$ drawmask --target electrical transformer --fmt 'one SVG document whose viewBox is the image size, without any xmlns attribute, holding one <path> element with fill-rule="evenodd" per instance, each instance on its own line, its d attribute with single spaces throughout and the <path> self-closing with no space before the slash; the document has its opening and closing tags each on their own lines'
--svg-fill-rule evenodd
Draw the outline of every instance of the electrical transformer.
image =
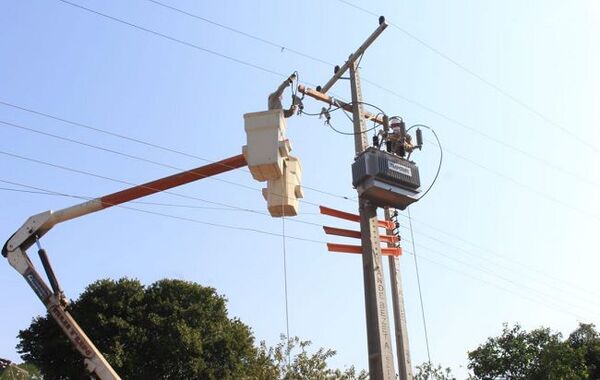
<svg viewBox="0 0 600 380">
<path fill-rule="evenodd" d="M 388 152 L 371 147 L 361 153 L 352 165 L 353 185 L 358 191 L 360 196 L 371 201 L 375 206 L 403 209 L 418 200 L 420 181 L 418 168 L 415 163 Z"/>
</svg>

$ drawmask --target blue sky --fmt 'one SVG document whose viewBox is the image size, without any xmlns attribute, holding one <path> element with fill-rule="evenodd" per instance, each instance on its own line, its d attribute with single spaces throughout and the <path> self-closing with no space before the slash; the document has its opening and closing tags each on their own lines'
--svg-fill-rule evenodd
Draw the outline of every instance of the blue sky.
<svg viewBox="0 0 600 380">
<path fill-rule="evenodd" d="M 353 1 L 393 22 L 361 60 L 364 100 L 403 117 L 409 124 L 424 123 L 436 129 L 444 148 L 444 166 L 434 189 L 411 209 L 433 362 L 452 367 L 460 377 L 465 376 L 466 352 L 501 330 L 502 322 L 519 322 L 528 329 L 543 325 L 569 334 L 580 321 L 598 323 L 597 231 L 600 224 L 599 175 L 599 80 L 600 50 L 593 36 L 599 35 L 600 6 L 594 1 L 469 2 L 465 1 Z M 55 0 L 0 3 L 0 101 L 187 153 L 186 157 L 0 104 L 0 120 L 159 162 L 162 166 L 124 157 L 0 123 L 0 180 L 81 196 L 98 196 L 122 189 L 124 184 L 20 159 L 16 155 L 133 183 L 140 183 L 215 160 L 239 154 L 244 143 L 243 113 L 265 110 L 268 95 L 288 73 L 298 70 L 302 84 L 322 84 L 332 75 L 332 66 L 294 53 L 299 52 L 338 65 L 378 26 L 376 17 L 338 1 L 273 2 L 163 0 L 166 4 L 274 43 L 278 48 L 147 1 L 112 2 L 76 0 L 72 2 L 164 35 L 162 37 Z M 147 284 L 165 277 L 185 279 L 214 287 L 228 298 L 230 312 L 251 326 L 257 338 L 273 344 L 285 330 L 282 238 L 116 208 L 56 226 L 42 241 L 68 296 L 75 299 L 88 283 L 100 278 L 136 277 Z M 358 256 L 329 254 L 323 242 L 327 240 L 319 226 L 288 220 L 286 233 L 320 242 L 287 239 L 290 334 L 339 351 L 332 365 L 367 367 L 361 262 Z M 349 211 L 356 210 L 351 183 L 352 138 L 332 132 L 319 119 L 303 116 L 288 120 L 288 135 L 303 164 L 306 197 L 297 220 L 318 224 L 357 227 L 318 215 L 317 203 Z M 218 177 L 229 182 L 205 180 L 174 190 L 188 199 L 164 193 L 146 200 L 171 206 L 136 204 L 131 207 L 185 218 L 281 233 L 282 221 L 242 209 L 267 211 L 257 183 L 241 169 Z M 45 310 L 22 278 L 5 262 L 0 268 L 0 283 L 4 286 L 0 335 L 0 356 L 18 361 L 16 333 Z M 7 190 L 25 188 L 2 182 L 0 231 L 7 239 L 30 214 L 73 205 L 77 199 Z M 411 352 L 415 364 L 427 359 L 407 218 L 401 217 L 405 254 L 401 260 Z M 415 155 L 425 184 L 431 182 L 440 156 L 431 136 L 425 133 L 426 149 Z M 350 122 L 340 112 L 331 121 L 338 129 L 351 130 Z M 340 81 L 331 92 L 349 100 L 348 82 Z M 306 110 L 315 112 L 322 105 L 307 99 Z"/>
</svg>

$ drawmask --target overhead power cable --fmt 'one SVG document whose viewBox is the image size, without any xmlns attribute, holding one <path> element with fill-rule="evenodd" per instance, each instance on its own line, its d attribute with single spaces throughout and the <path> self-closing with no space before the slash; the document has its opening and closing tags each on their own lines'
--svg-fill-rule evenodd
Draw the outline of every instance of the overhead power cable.
<svg viewBox="0 0 600 380">
<path fill-rule="evenodd" d="M 105 148 L 85 143 L 72 139 L 62 137 L 19 125 L 0 121 L 6 125 L 18 128 L 67 141 L 102 150 L 151 163 L 157 165 L 179 170 L 183 169 L 174 166 L 153 161 Z M 261 191 L 255 188 L 230 181 L 222 180 L 223 182 L 253 190 Z M 171 205 L 170 205 L 168 206 L 175 207 L 202 208 L 202 206 Z M 232 210 L 241 211 L 254 212 L 267 215 L 266 214 L 253 210 L 249 210 L 236 208 Z M 495 174 L 500 175 L 502 173 L 498 173 L 477 163 L 474 163 L 478 166 L 490 171 Z M 305 222 L 293 218 L 294 222 L 310 224 L 310 222 Z M 164 204 L 159 204 L 155 202 L 139 202 L 143 203 L 159 205 L 166 205 Z M 0 102 L 6 105 L 14 106 L 14 105 L 2 102 Z M 25 109 L 25 110 L 37 113 L 36 111 Z M 218 178 L 208 177 L 212 179 L 219 180 Z M 312 223 L 313 225 L 321 227 L 318 224 Z M 506 179 L 514 181 L 511 177 Z M 199 158 L 206 161 L 210 161 L 210 160 Z M 66 121 L 70 123 L 75 123 L 71 121 Z M 23 107 L 15 106 L 20 109 Z M 229 208 L 221 208 L 225 210 Z M 53 117 L 50 114 L 49 117 Z M 127 138 L 129 137 L 125 136 L 123 137 Z M 343 198 L 347 200 L 347 197 Z M 470 160 L 468 161 L 475 162 Z"/>
<path fill-rule="evenodd" d="M 129 136 L 114 132 L 71 120 L 44 112 L 12 103 L 7 102 L 0 100 L 0 104 L 54 120 L 80 128 L 89 130 L 150 147 L 160 150 L 209 163 L 217 163 L 217 162 L 200 156 L 179 150 Z M 348 200 L 356 200 L 352 197 L 337 194 L 303 184 L 303 188 L 322 194 L 337 198 Z M 241 184 L 231 181 L 220 179 L 215 179 L 219 181 L 233 184 L 251 189 L 257 189 L 250 186 Z M 12 123 L 4 123 L 19 128 L 29 130 L 36 133 L 51 135 L 47 133 L 27 128 L 22 126 L 18 126 Z M 250 173 L 247 169 L 241 168 L 234 168 L 234 170 L 238 170 L 243 172 Z M 65 140 L 73 140 L 67 138 L 59 137 L 52 135 L 53 137 Z M 219 164 L 225 167 L 232 168 L 225 164 Z M 111 151 L 109 149 L 99 148 L 107 151 Z M 300 202 L 306 202 L 301 199 Z"/>
<path fill-rule="evenodd" d="M 553 169 L 568 174 L 585 182 L 585 178 L 573 172 L 553 164 L 546 160 L 530 153 L 524 150 L 497 138 L 480 131 L 473 127 L 452 118 L 442 113 L 413 100 L 407 98 L 390 89 L 363 78 L 362 80 L 389 93 L 441 117 L 455 124 L 473 132 L 487 139 L 541 163 Z M 270 69 L 232 57 L 201 47 L 197 45 L 138 25 L 94 10 L 66 0 L 57 0 L 64 3 L 101 16 L 113 21 L 133 27 L 138 29 L 196 49 L 207 53 L 216 55 L 234 62 L 282 77 L 288 78 L 288 76 Z M 317 85 L 305 82 L 313 86 Z"/>
<path fill-rule="evenodd" d="M 152 164 L 158 166 L 180 171 L 184 171 L 185 169 L 179 167 L 148 159 L 134 155 L 103 147 L 101 146 L 87 143 L 77 140 L 27 127 L 19 124 L 11 123 L 0 120 L 0 126 L 7 126 L 35 133 L 83 146 L 121 156 L 131 159 Z M 208 179 L 213 180 L 255 191 L 262 192 L 262 190 L 257 188 L 236 182 L 214 177 L 206 177 L 202 179 Z M 299 202 L 313 206 L 318 207 L 318 204 L 307 201 L 303 199 L 299 199 Z M 232 168 L 229 165 L 221 164 L 225 167 Z M 273 194 L 281 196 L 283 194 Z"/>
<path fill-rule="evenodd" d="M 499 259 L 519 266 L 525 268 L 530 272 L 538 273 L 538 275 L 546 277 L 551 280 L 562 285 L 567 285 L 581 292 L 590 292 L 590 290 L 585 288 L 580 287 L 563 279 L 549 274 L 530 264 L 511 258 L 510 259 L 493 250 L 454 234 L 450 233 L 431 224 L 423 221 L 416 218 L 412 217 L 412 221 L 439 233 L 467 244 L 478 250 L 487 252 Z M 407 219 L 409 217 L 400 213 L 399 215 Z M 418 234 L 425 236 L 427 235 L 419 231 Z M 441 240 L 443 243 L 448 244 L 447 240 Z M 592 292 L 598 296 L 600 296 L 600 294 Z"/>
<path fill-rule="evenodd" d="M 545 199 L 577 212 L 578 213 L 595 219 L 600 221 L 600 216 L 587 210 L 573 205 L 558 198 L 556 198 L 542 191 L 536 189 L 530 186 L 502 173 L 480 164 L 480 163 L 465 156 L 459 153 L 448 150 L 448 153 L 477 167 L 489 172 L 530 192 Z"/>
<path fill-rule="evenodd" d="M 555 170 L 559 170 L 571 176 L 580 180 L 594 185 L 598 185 L 586 177 L 551 163 L 544 159 L 528 152 L 504 141 L 448 116 L 425 105 L 419 102 L 404 96 L 388 88 L 370 80 L 362 76 L 362 80 L 405 101 L 417 106 L 446 120 L 481 136 L 482 137 L 513 151 L 522 154 L 531 159 L 539 162 Z M 208 23 L 234 32 L 247 37 L 274 47 L 282 47 L 277 43 L 234 28 L 208 19 L 199 15 L 183 10 L 182 9 L 153 0 L 146 0 L 169 9 Z M 289 51 L 300 56 L 331 66 L 335 64 L 323 60 L 319 58 L 297 50 L 289 49 Z M 337 0 L 360 9 L 363 9 L 343 0 Z M 334 128 L 330 125 L 336 132 L 344 134 L 353 134 L 339 131 Z M 375 15 L 371 11 L 370 14 Z M 390 25 L 397 26 L 390 23 Z"/>
<path fill-rule="evenodd" d="M 164 34 L 124 20 L 86 7 L 82 5 L 65 0 L 57 0 L 68 5 L 75 7 L 111 20 L 137 29 L 169 40 L 179 44 L 199 50 L 212 55 L 217 56 L 236 63 L 253 68 L 257 70 L 283 77 L 287 77 L 287 75 L 278 72 L 255 64 L 208 49 L 193 43 L 186 41 Z"/>
<path fill-rule="evenodd" d="M 127 181 L 121 180 L 90 172 L 44 161 L 0 150 L 0 154 L 10 157 L 43 165 L 92 177 L 110 181 L 131 186 L 141 186 L 150 190 L 157 190 L 151 187 L 140 185 Z M 248 212 L 266 216 L 271 216 L 267 213 L 231 205 L 221 202 L 212 201 L 197 197 L 166 190 L 165 191 L 161 191 L 161 193 L 211 204 L 244 210 Z M 296 223 L 298 223 L 322 227 L 321 224 L 314 223 L 297 219 L 292 219 Z M 319 205 L 312 203 L 318 207 Z"/>
<path fill-rule="evenodd" d="M 362 80 L 399 98 L 424 109 L 445 119 L 450 122 L 475 133 L 508 149 L 510 149 L 544 165 L 569 175 L 583 182 L 589 183 L 589 180 L 583 176 L 551 163 L 543 158 L 534 155 L 523 149 L 517 147 L 504 141 L 480 131 L 473 127 L 452 118 L 421 103 L 405 97 L 390 89 L 380 85 L 365 78 Z M 57 0 L 62 2 L 105 17 L 111 20 L 124 23 L 137 28 L 137 25 L 116 18 L 93 10 L 65 0 Z M 262 68 L 266 71 L 279 76 L 288 77 L 283 74 L 272 72 L 268 69 Z M 142 30 L 153 32 L 152 30 L 142 27 Z M 252 67 L 259 66 L 254 64 L 247 64 Z M 164 34 L 156 32 L 155 34 L 159 36 Z M 235 59 L 237 62 L 242 60 Z M 205 51 L 202 47 L 200 50 Z M 169 39 L 173 39 L 165 35 Z"/>
<path fill-rule="evenodd" d="M 390 91 L 389 90 L 389 89 L 382 88 L 382 89 Z M 400 95 L 396 93 L 396 94 L 393 95 L 401 96 Z M 573 174 L 571 173 L 566 173 L 569 174 Z M 345 198 L 347 197 L 342 197 Z"/>
<path fill-rule="evenodd" d="M 572 139 L 598 153 L 600 149 L 587 139 L 581 137 L 577 134 L 551 119 L 530 105 L 510 93 L 506 90 L 467 67 L 443 52 L 439 49 L 421 39 L 414 34 L 394 23 L 386 19 L 390 25 L 438 56 L 457 67 L 461 70 L 483 83 L 497 92 L 541 119 L 545 122 L 551 125 L 565 134 L 569 135 Z M 339 2 L 363 12 L 379 19 L 380 15 L 365 8 L 352 3 L 346 0 L 336 0 Z"/>
<path fill-rule="evenodd" d="M 537 288 L 533 287 L 519 279 L 513 279 L 499 273 L 495 267 L 491 269 L 468 261 L 464 261 L 454 256 L 426 246 L 421 244 L 416 244 L 421 248 L 429 252 L 446 258 L 459 264 L 463 267 L 468 267 L 516 287 L 526 290 L 530 293 L 545 299 L 549 302 L 554 304 L 559 307 L 577 308 L 590 314 L 594 314 L 596 312 L 589 307 L 590 302 L 584 301 L 585 306 L 579 303 L 575 303 L 570 297 L 566 298 L 558 298 L 556 294 L 553 291 L 549 294 Z"/>
<path fill-rule="evenodd" d="M 427 352 L 428 362 L 431 367 L 431 358 L 429 340 L 427 328 L 426 318 L 421 285 L 420 276 L 416 251 L 415 241 L 410 214 L 410 206 L 408 210 L 409 223 L 412 243 L 413 256 L 414 260 L 418 290 L 421 312 L 425 339 Z"/>
<path fill-rule="evenodd" d="M 174 215 L 127 206 L 122 204 L 110 205 L 116 207 L 117 207 L 142 213 L 165 217 L 169 218 L 193 223 L 228 229 L 251 232 L 267 235 L 278 237 L 282 237 L 283 235 L 279 233 L 249 227 L 239 226 L 203 221 L 198 219 Z M 10 181 L 0 180 L 0 182 L 13 184 L 38 191 L 48 193 L 54 193 L 58 195 L 63 195 L 63 193 L 57 192 L 44 188 L 36 187 L 15 182 Z M 326 244 L 326 242 L 313 239 L 290 235 L 286 235 L 286 238 L 313 243 L 322 244 Z"/>
<path fill-rule="evenodd" d="M 0 188 L 2 190 L 36 194 L 51 195 L 68 197 L 83 200 L 89 200 L 94 199 L 93 197 L 68 194 L 51 190 L 47 190 L 36 186 L 27 185 L 22 183 L 0 179 L 0 182 L 22 187 L 34 190 L 28 190 L 9 188 Z M 428 247 L 419 244 L 419 246 L 429 252 L 441 255 L 466 267 L 467 268 L 471 268 L 483 273 L 490 274 L 494 277 L 518 287 L 523 288 L 521 283 L 513 280 L 507 279 L 501 276 L 497 276 L 492 273 L 491 274 L 489 269 L 485 268 L 482 269 L 478 267 L 447 255 Z M 133 203 L 159 205 L 182 207 L 191 207 L 196 208 L 202 206 L 177 205 L 149 202 L 130 202 Z M 415 253 L 404 249 L 404 252 L 415 255 L 413 254 Z M 571 305 L 581 309 L 583 308 L 572 303 Z M 403 239 L 404 242 L 412 242 L 411 240 Z M 555 303 L 553 307 L 562 307 Z M 535 292 L 540 293 L 536 290 L 529 287 L 531 289 Z M 458 249 L 460 249 L 452 245 L 451 247 Z M 547 297 L 549 296 L 539 293 L 543 296 Z M 415 247 L 412 249 L 416 251 Z"/>
<path fill-rule="evenodd" d="M 367 79 L 363 78 L 362 81 L 367 83 L 411 104 L 415 105 L 449 122 L 472 132 L 507 149 L 511 150 L 522 155 L 547 167 L 556 171 L 559 171 L 572 177 L 584 183 L 589 184 L 594 186 L 598 186 L 598 183 L 592 181 L 587 177 L 554 164 L 547 160 L 518 147 L 479 130 L 479 129 L 453 118 L 422 103 L 406 97 L 393 90 L 380 85 Z"/>
<path fill-rule="evenodd" d="M 139 201 L 131 201 L 127 203 L 155 206 L 174 208 L 191 209 L 222 211 L 242 212 L 257 213 L 261 213 L 261 211 L 252 209 L 242 209 L 227 207 L 216 207 L 187 204 L 183 204 L 159 202 Z M 89 200 L 94 199 L 94 197 L 88 196 L 62 193 L 28 190 L 14 188 L 0 187 L 0 191 L 4 191 L 22 193 L 41 195 L 56 196 L 64 197 L 83 200 Z M 20 185 L 17 183 L 0 179 L 0 182 L 17 185 Z M 314 223 L 313 225 L 321 227 L 321 224 Z M 302 213 L 298 215 L 306 215 L 308 214 Z"/>
<path fill-rule="evenodd" d="M 574 317 L 581 321 L 591 320 L 590 319 L 573 312 L 568 308 L 557 306 L 553 304 L 549 304 L 538 298 L 532 297 L 522 292 L 518 292 L 497 284 L 493 282 L 482 279 L 466 272 L 433 260 L 431 258 L 421 255 L 420 258 L 427 261 L 444 268 L 450 271 L 472 279 L 496 288 L 518 297 L 544 306 L 548 308 Z M 406 253 L 413 254 L 408 252 Z"/>
<path fill-rule="evenodd" d="M 504 270 L 511 275 L 517 275 L 521 278 L 526 278 L 546 288 L 551 288 L 556 292 L 565 294 L 570 298 L 578 298 L 587 303 L 594 303 L 598 302 L 598 296 L 589 291 L 577 289 L 569 289 L 568 285 L 561 280 L 560 282 L 555 279 L 545 280 L 539 278 L 531 274 L 531 265 L 528 266 L 501 256 L 496 256 L 497 260 L 493 260 L 480 252 L 472 252 L 458 246 L 438 237 L 417 230 L 416 234 L 429 240 L 442 244 L 445 248 L 450 248 L 454 251 L 459 251 L 473 259 L 485 262 L 492 266 L 491 272 L 495 275 L 500 270 Z M 433 251 L 433 249 L 423 246 L 423 248 Z M 490 271 L 487 267 L 485 271 Z M 583 296 L 587 293 L 587 297 Z M 516 273 L 517 269 L 520 272 Z"/>
<path fill-rule="evenodd" d="M 282 51 L 288 51 L 299 56 L 324 64 L 334 66 L 334 64 L 313 56 L 309 55 L 297 50 L 293 49 L 288 46 L 279 44 L 232 27 L 223 24 L 184 10 L 168 4 L 154 0 L 146 0 L 157 5 L 188 16 L 204 22 L 246 37 L 263 43 L 279 49 Z"/>
</svg>

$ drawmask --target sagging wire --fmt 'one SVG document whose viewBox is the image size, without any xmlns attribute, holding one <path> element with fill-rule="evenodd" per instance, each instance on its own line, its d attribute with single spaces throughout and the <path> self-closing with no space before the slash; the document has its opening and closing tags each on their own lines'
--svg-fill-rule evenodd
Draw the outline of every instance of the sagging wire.
<svg viewBox="0 0 600 380">
<path fill-rule="evenodd" d="M 419 197 L 419 201 L 420 200 L 427 195 L 432 188 L 436 182 L 439 176 L 441 169 L 443 161 L 443 149 L 440 141 L 434 129 L 426 125 L 422 124 L 414 124 L 407 129 L 407 132 L 414 128 L 425 128 L 432 132 L 437 142 L 440 152 L 440 157 L 438 167 L 436 173 L 432 182 L 425 192 Z"/>
<path fill-rule="evenodd" d="M 333 107 L 330 103 L 329 108 L 322 107 L 321 112 L 317 113 L 313 113 L 305 112 L 302 108 L 298 114 L 304 114 L 310 116 L 317 116 L 320 118 L 325 118 L 324 124 L 330 127 L 334 131 L 340 134 L 345 135 L 353 136 L 355 135 L 367 133 L 372 131 L 378 127 L 377 123 L 373 120 L 374 125 L 370 128 L 358 133 L 356 132 L 346 132 L 336 129 L 331 123 L 331 113 L 341 109 L 351 122 L 354 122 L 353 118 L 346 114 L 346 109 L 345 111 L 344 106 L 340 105 Z M 379 111 L 376 117 L 380 115 L 385 115 L 385 112 L 381 108 L 370 103 L 364 102 L 357 102 L 345 103 L 351 106 L 355 104 L 360 104 L 375 108 Z M 301 101 L 304 97 L 300 98 Z"/>
<path fill-rule="evenodd" d="M 426 320 L 426 316 L 423 299 L 422 292 L 417 256 L 414 234 L 411 215 L 410 211 L 410 207 L 407 208 L 411 239 L 412 241 L 413 257 L 415 265 L 417 284 L 422 317 L 427 354 L 428 362 L 431 367 L 431 360 L 430 347 L 427 326 Z"/>
</svg>

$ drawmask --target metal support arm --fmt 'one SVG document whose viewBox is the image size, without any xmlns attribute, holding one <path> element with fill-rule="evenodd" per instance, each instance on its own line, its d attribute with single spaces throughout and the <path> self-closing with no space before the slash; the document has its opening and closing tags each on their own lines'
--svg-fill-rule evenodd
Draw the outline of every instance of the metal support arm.
<svg viewBox="0 0 600 380">
<path fill-rule="evenodd" d="M 337 69 L 333 76 L 321 89 L 321 93 L 327 93 L 335 83 L 354 63 L 366 50 L 388 26 L 383 16 L 380 16 L 379 21 L 379 26 L 363 43 L 348 59 L 341 68 Z"/>
</svg>

